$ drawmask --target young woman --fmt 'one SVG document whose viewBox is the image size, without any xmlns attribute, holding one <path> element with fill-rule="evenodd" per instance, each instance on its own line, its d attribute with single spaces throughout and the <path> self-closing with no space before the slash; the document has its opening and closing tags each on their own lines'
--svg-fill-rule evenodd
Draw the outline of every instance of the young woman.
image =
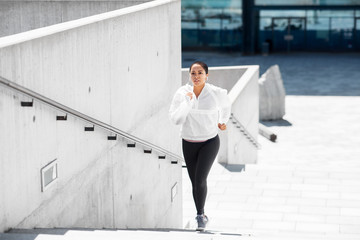
<svg viewBox="0 0 360 240">
<path fill-rule="evenodd" d="M 192 64 L 189 69 L 191 84 L 187 84 L 179 88 L 175 94 L 169 111 L 171 120 L 176 124 L 181 125 L 182 149 L 188 172 L 192 184 L 193 196 L 197 212 L 196 218 L 198 225 L 197 231 L 204 231 L 208 218 L 204 213 L 204 209 L 207 192 L 207 177 L 218 152 L 220 144 L 218 130 L 226 130 L 226 124 L 230 116 L 230 102 L 227 95 L 227 90 L 215 86 L 207 83 L 208 77 L 208 67 L 204 62 L 197 61 Z"/>
</svg>

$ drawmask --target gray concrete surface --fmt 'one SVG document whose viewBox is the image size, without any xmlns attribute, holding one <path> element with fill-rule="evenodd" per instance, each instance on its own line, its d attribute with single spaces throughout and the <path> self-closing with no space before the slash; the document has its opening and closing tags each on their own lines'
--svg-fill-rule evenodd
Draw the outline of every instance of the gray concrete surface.
<svg viewBox="0 0 360 240">
<path fill-rule="evenodd" d="M 263 149 L 258 151 L 258 161 L 257 165 L 235 166 L 223 166 L 215 163 L 208 178 L 208 197 L 205 210 L 210 219 L 209 229 L 248 234 L 266 239 L 283 237 L 289 239 L 360 239 L 360 152 L 359 148 L 360 134 L 360 54 L 322 54 L 306 53 L 290 55 L 277 55 L 265 57 L 260 56 L 246 57 L 222 54 L 183 53 L 183 67 L 185 67 L 193 56 L 207 61 L 211 66 L 243 64 L 259 64 L 261 74 L 269 66 L 278 63 L 284 77 L 285 87 L 288 94 L 286 98 L 286 114 L 282 120 L 263 123 L 279 136 L 276 144 L 264 138 L 258 137 Z M 191 228 L 195 226 L 195 209 L 193 205 L 189 180 L 185 168 L 183 172 L 184 200 L 184 226 Z"/>
<path fill-rule="evenodd" d="M 69 117 L 67 121 L 56 121 L 56 115 L 65 115 L 64 111 L 52 109 L 35 100 L 33 108 L 22 108 L 19 102 L 32 100 L 0 85 L 0 233 L 10 228 L 57 227 L 98 227 L 116 228 L 167 227 L 182 228 L 181 173 L 181 164 L 170 164 L 171 159 L 159 159 L 155 154 L 144 155 L 144 149 L 138 144 L 136 149 L 128 149 L 122 140 L 109 142 L 106 137 L 109 133 L 95 126 L 95 132 L 84 132 L 84 127 L 92 126 L 78 118 Z M 159 0 L 119 10 L 6 37 L 0 38 L 0 76 L 38 93 L 59 103 L 165 149 L 175 152 L 181 147 L 172 140 L 179 137 L 178 127 L 167 121 L 169 106 L 174 93 L 181 84 L 180 0 Z M 40 170 L 55 158 L 58 162 L 58 179 L 45 192 L 41 192 Z M 160 122 L 162 131 L 158 131 Z M 178 185 L 177 196 L 175 190 Z"/>
<path fill-rule="evenodd" d="M 20 0 L 0 0 L 0 37 L 6 36 L 23 32 L 64 22 L 82 18 L 115 10 L 140 4 L 150 0 L 115 0 L 111 1 L 107 0 L 76 0 L 58 1 L 36 0 L 28 0 L 24 1 Z"/>
</svg>

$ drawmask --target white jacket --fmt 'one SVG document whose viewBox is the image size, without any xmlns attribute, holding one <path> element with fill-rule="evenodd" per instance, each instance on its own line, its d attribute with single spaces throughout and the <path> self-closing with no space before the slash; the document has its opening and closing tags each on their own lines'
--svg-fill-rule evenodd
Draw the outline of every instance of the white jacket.
<svg viewBox="0 0 360 240">
<path fill-rule="evenodd" d="M 197 99 L 193 92 L 193 97 L 190 101 L 190 97 L 185 94 L 193 91 L 193 86 L 186 84 L 178 89 L 173 98 L 169 112 L 170 118 L 174 124 L 182 125 L 180 134 L 183 139 L 198 141 L 204 141 L 215 137 L 218 133 L 218 123 L 226 123 L 229 119 L 231 111 L 231 106 L 230 101 L 227 95 L 227 90 L 215 86 L 210 84 L 206 83 Z"/>
</svg>

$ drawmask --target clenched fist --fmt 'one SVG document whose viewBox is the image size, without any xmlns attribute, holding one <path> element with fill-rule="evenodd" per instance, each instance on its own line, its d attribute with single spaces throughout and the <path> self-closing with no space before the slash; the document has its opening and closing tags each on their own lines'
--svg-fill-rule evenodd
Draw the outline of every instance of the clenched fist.
<svg viewBox="0 0 360 240">
<path fill-rule="evenodd" d="M 226 124 L 222 124 L 218 123 L 218 128 L 221 130 L 226 130 L 227 126 L 226 128 Z"/>
<path fill-rule="evenodd" d="M 192 92 L 188 92 L 187 94 L 186 92 L 186 96 L 189 96 L 191 101 L 191 98 L 192 100 L 193 94 Z"/>
</svg>

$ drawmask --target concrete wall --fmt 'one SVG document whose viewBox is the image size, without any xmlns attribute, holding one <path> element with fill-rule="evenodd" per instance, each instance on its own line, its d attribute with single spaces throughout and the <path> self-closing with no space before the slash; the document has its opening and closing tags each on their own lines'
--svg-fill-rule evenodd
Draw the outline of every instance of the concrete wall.
<svg viewBox="0 0 360 240">
<path fill-rule="evenodd" d="M 208 82 L 217 86 L 227 89 L 232 103 L 232 113 L 255 139 L 257 139 L 258 133 L 259 111 L 259 88 L 258 86 L 259 70 L 258 66 L 235 66 L 231 67 L 209 67 L 209 78 Z M 220 132 L 221 144 L 218 156 L 218 161 L 225 164 L 238 164 L 257 163 L 257 148 L 233 125 L 231 120 L 227 124 L 228 128 L 225 132 Z M 189 74 L 188 69 L 182 69 L 182 83 L 185 84 L 189 81 Z"/>
<path fill-rule="evenodd" d="M 85 122 L 69 117 L 68 121 L 55 121 L 55 115 L 62 113 L 36 102 L 33 108 L 20 107 L 19 102 L 28 98 L 0 86 L 1 95 L 0 110 L 0 160 L 0 232 L 9 228 L 56 227 L 181 227 L 182 216 L 181 187 L 181 163 L 170 165 L 170 159 L 160 161 L 156 155 L 143 155 L 143 148 L 127 149 L 123 141 L 108 142 L 106 132 L 95 128 L 95 132 L 84 132 Z M 167 116 L 172 95 L 181 84 L 180 6 L 180 1 L 155 1 L 116 11 L 6 37 L 0 39 L 0 76 L 10 80 L 58 102 L 180 155 L 179 129 L 171 124 Z M 53 186 L 44 192 L 40 192 L 40 169 L 55 158 L 59 163 L 59 178 Z M 178 196 L 171 203 L 171 188 L 177 183 Z"/>
<path fill-rule="evenodd" d="M 243 66 L 246 68 L 246 72 L 240 77 L 238 81 L 229 93 L 229 96 L 232 102 L 232 112 L 234 116 L 246 129 L 257 142 L 259 129 L 258 125 L 259 121 L 259 87 L 258 83 L 259 73 L 259 66 Z M 229 124 L 229 130 L 227 133 L 227 143 L 226 156 L 224 153 L 222 160 L 220 156 L 220 162 L 224 162 L 228 164 L 242 164 L 257 163 L 257 149 L 233 124 Z"/>
<path fill-rule="evenodd" d="M 0 37 L 6 36 L 43 27 L 82 18 L 97 14 L 115 10 L 143 3 L 150 0 L 141 0 L 143 1 L 129 0 L 125 1 L 121 0 L 115 0 L 111 1 L 107 0 L 69 0 L 65 1 L 57 0 L 0 0 Z"/>
</svg>

